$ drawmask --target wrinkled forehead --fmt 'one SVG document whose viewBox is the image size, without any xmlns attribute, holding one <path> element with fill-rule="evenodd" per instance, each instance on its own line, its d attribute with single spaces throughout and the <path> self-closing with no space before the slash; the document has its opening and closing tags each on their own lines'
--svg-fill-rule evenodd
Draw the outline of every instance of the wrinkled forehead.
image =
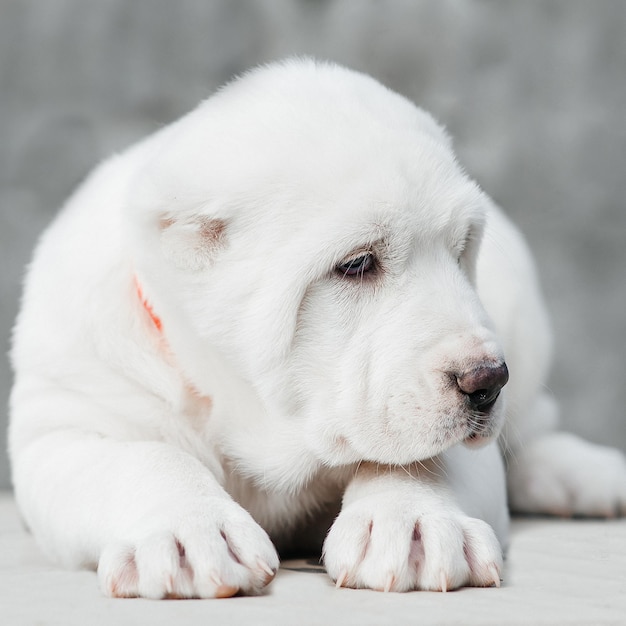
<svg viewBox="0 0 626 626">
<path fill-rule="evenodd" d="M 470 231 L 479 237 L 484 223 L 485 201 L 478 187 L 464 179 L 452 181 L 447 185 L 412 185 L 411 180 L 373 175 L 341 188 L 332 196 L 318 197 L 290 215 L 291 219 L 286 222 L 284 212 L 278 221 L 250 223 L 251 231 L 266 230 L 270 223 L 275 231 L 276 251 L 280 246 L 293 252 L 300 250 L 304 255 L 325 254 L 337 261 L 349 254 L 381 246 L 394 256 L 407 256 L 412 249 L 435 249 L 440 245 L 450 249 L 467 238 Z"/>
</svg>

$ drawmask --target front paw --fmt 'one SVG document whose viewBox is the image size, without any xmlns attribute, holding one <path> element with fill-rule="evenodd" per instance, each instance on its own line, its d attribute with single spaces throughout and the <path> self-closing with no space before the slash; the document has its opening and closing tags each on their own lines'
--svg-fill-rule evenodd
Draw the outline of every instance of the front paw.
<svg viewBox="0 0 626 626">
<path fill-rule="evenodd" d="M 231 501 L 216 499 L 174 514 L 169 512 L 158 514 L 129 540 L 114 542 L 105 547 L 99 560 L 98 572 L 101 588 L 105 594 L 114 597 L 179 598 L 215 598 L 232 596 L 238 593 L 256 594 L 273 579 L 279 564 L 276 551 L 268 536 L 246 511 Z"/>
<path fill-rule="evenodd" d="M 327 571 L 338 587 L 367 588 L 384 591 L 435 590 L 445 591 L 465 586 L 499 586 L 502 567 L 502 552 L 496 536 L 490 526 L 480 520 L 468 517 L 456 512 L 420 512 L 415 502 L 382 502 L 375 497 L 361 499 L 350 505 L 341 512 L 330 530 L 324 545 L 324 561 Z"/>
<path fill-rule="evenodd" d="M 514 512 L 535 513 L 545 513 L 564 516 L 580 515 L 585 516 L 613 517 L 626 514 L 626 459 L 619 450 L 593 444 L 569 433 L 551 433 L 528 443 L 524 448 L 516 451 L 509 462 L 508 477 L 510 506 Z"/>
</svg>

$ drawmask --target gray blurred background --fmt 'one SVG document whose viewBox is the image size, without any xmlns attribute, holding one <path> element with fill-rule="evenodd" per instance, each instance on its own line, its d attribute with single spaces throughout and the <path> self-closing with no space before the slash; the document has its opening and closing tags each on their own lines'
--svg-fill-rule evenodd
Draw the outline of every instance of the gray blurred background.
<svg viewBox="0 0 626 626">
<path fill-rule="evenodd" d="M 626 2 L 617 1 L 475 2 L 466 1 L 372 0 L 0 0 L 0 343 L 3 353 L 8 349 L 10 329 L 18 307 L 21 277 L 36 239 L 64 199 L 99 160 L 183 114 L 230 77 L 254 64 L 295 54 L 308 54 L 337 61 L 371 74 L 433 112 L 449 128 L 464 166 L 524 230 L 535 252 L 555 329 L 557 356 L 550 387 L 563 404 L 563 424 L 593 440 L 626 448 L 626 313 Z M 10 485 L 5 449 L 6 402 L 12 378 L 5 358 L 0 359 L 0 487 Z"/>
</svg>

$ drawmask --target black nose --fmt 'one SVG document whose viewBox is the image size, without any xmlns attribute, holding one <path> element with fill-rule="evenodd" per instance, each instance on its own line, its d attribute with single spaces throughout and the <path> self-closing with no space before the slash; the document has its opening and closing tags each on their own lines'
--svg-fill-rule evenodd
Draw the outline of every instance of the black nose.
<svg viewBox="0 0 626 626">
<path fill-rule="evenodd" d="M 506 365 L 503 361 L 500 365 L 482 365 L 476 368 L 460 374 L 456 374 L 456 382 L 461 392 L 466 395 L 468 403 L 473 410 L 484 412 L 488 412 L 492 407 L 499 395 L 502 388 L 507 382 L 509 378 L 508 370 Z"/>
</svg>

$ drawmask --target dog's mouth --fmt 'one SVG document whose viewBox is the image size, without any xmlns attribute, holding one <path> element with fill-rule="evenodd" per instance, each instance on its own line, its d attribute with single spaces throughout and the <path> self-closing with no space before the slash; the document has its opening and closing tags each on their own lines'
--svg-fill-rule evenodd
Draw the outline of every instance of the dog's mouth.
<svg viewBox="0 0 626 626">
<path fill-rule="evenodd" d="M 469 447 L 479 447 L 487 443 L 492 439 L 492 435 L 485 434 L 476 432 L 471 432 L 463 441 L 464 444 Z"/>
</svg>

